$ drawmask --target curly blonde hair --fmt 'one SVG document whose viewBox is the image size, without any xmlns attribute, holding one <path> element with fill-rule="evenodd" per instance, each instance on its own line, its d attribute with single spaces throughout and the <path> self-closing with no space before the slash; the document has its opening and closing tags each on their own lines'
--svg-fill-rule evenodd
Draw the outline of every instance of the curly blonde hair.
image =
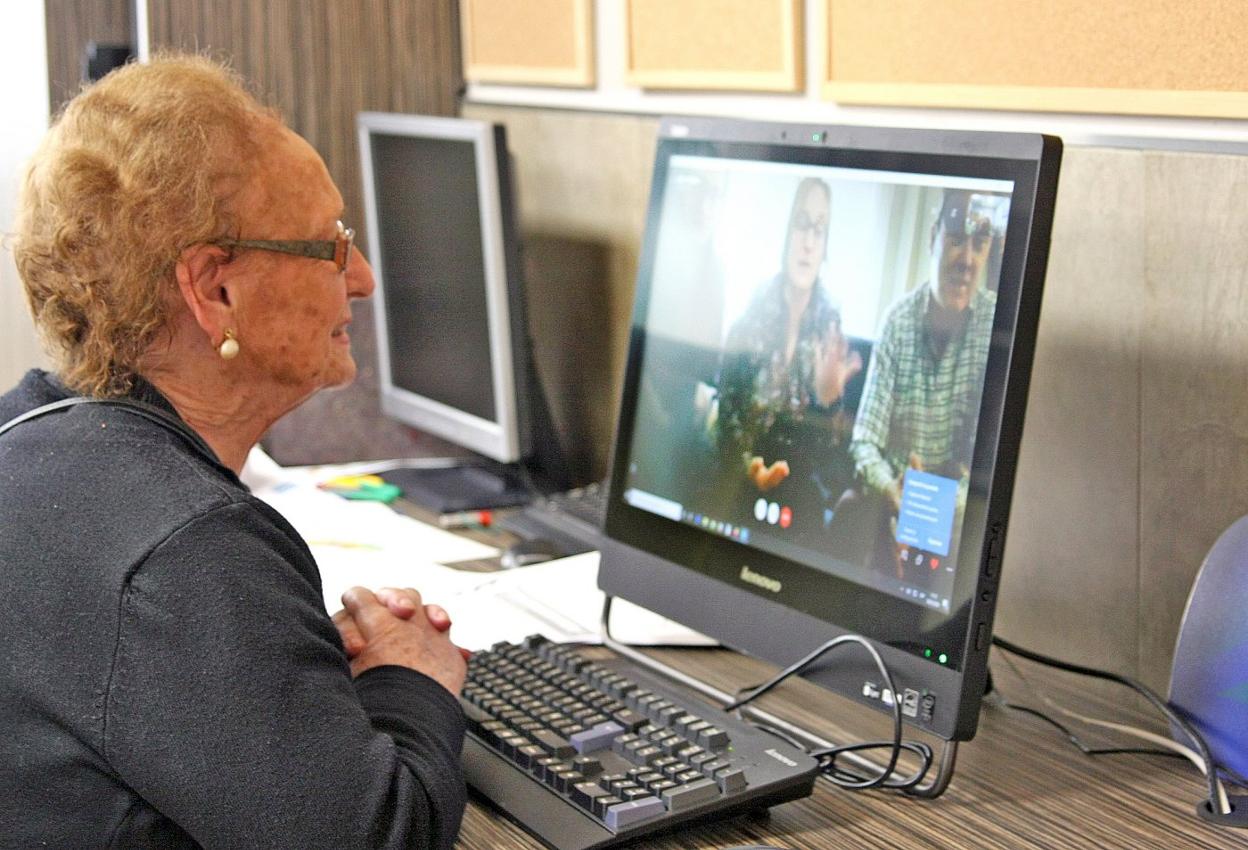
<svg viewBox="0 0 1248 850">
<path fill-rule="evenodd" d="M 144 64 L 128 64 L 77 94 L 60 113 L 30 163 L 19 198 L 13 242 L 15 259 L 32 314 L 67 386 L 89 396 L 123 395 L 131 386 L 140 360 L 167 323 L 177 302 L 173 268 L 185 247 L 225 237 L 234 228 L 229 199 L 249 178 L 256 147 L 256 128 L 281 120 L 246 91 L 240 77 L 221 64 L 202 56 L 163 54 Z"/>
</svg>

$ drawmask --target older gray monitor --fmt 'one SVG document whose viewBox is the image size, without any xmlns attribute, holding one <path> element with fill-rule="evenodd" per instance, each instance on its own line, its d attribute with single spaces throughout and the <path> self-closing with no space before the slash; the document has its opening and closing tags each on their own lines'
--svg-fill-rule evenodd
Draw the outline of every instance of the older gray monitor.
<svg viewBox="0 0 1248 850">
<path fill-rule="evenodd" d="M 358 119 L 369 250 L 377 281 L 375 309 L 382 411 L 389 416 L 503 464 L 520 461 L 530 453 L 530 362 L 506 140 L 503 126 L 469 119 L 362 112 Z M 503 469 L 477 463 L 456 471 L 411 471 L 402 482 L 409 493 L 435 510 L 499 507 L 527 500 L 527 491 Z"/>
<path fill-rule="evenodd" d="M 908 721 L 948 740 L 968 739 L 976 728 L 1044 276 L 1061 146 L 1053 137 L 772 124 L 705 119 L 666 119 L 659 135 L 614 457 L 600 583 L 604 590 L 679 620 L 747 653 L 787 665 L 839 634 L 858 633 L 872 640 L 891 668 L 899 693 L 886 695 L 867 654 L 844 651 L 811 670 L 809 679 L 885 711 L 896 697 Z"/>
</svg>

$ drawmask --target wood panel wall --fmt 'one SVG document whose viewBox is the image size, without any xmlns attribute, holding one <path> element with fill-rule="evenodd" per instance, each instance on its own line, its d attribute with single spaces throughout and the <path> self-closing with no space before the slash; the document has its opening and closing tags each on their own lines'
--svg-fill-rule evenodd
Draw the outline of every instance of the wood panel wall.
<svg viewBox="0 0 1248 850">
<path fill-rule="evenodd" d="M 252 83 L 260 97 L 281 110 L 289 125 L 307 139 L 323 157 L 344 198 L 347 223 L 356 227 L 363 251 L 363 204 L 355 118 L 359 111 L 370 110 L 442 115 L 455 115 L 462 84 L 455 4 L 441 0 L 362 0 L 350 3 L 316 0 L 148 0 L 152 50 L 164 47 L 199 51 L 227 60 Z M 371 306 L 365 302 L 354 307 L 353 352 L 360 368 L 358 380 L 346 390 L 320 394 L 277 424 L 264 441 L 279 463 L 301 463 L 459 451 L 386 419 L 379 411 L 375 337 Z"/>
<path fill-rule="evenodd" d="M 134 40 L 133 0 L 45 0 L 46 34 L 47 41 L 50 109 L 53 114 L 81 88 L 83 62 L 87 44 L 92 41 L 103 44 L 132 44 Z"/>
<path fill-rule="evenodd" d="M 1208 548 L 1227 525 L 1248 511 L 1248 317 L 1242 306 L 1248 287 L 1248 218 L 1248 157 L 1074 147 L 1065 150 L 1027 418 L 1018 471 L 997 623 L 998 632 L 1014 641 L 1068 658 L 1140 676 L 1163 692 L 1188 589 Z M 578 296 L 606 316 L 606 338 L 577 331 L 592 313 L 580 308 L 543 331 L 547 374 L 590 415 L 579 423 L 602 471 L 616 415 L 657 125 L 653 118 L 470 104 L 465 114 L 506 123 L 517 166 L 522 236 L 557 249 L 543 252 L 547 270 L 531 268 L 529 286 L 539 304 L 559 297 L 554 275 L 579 281 Z M 591 245 L 600 265 L 578 270 L 563 244 Z"/>
</svg>

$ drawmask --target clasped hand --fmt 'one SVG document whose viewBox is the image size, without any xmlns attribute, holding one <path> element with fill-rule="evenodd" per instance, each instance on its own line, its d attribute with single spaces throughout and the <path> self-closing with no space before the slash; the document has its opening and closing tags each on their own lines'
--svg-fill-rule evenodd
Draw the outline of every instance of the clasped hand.
<svg viewBox="0 0 1248 850">
<path fill-rule="evenodd" d="M 348 589 L 342 596 L 344 609 L 333 615 L 332 619 L 340 634 L 350 662 L 352 675 L 356 676 L 373 667 L 388 665 L 404 666 L 429 676 L 456 695 L 461 691 L 466 674 L 466 661 L 470 653 L 452 643 L 449 634 L 451 619 L 441 606 L 424 604 L 418 591 L 411 589 L 383 588 L 376 593 L 359 586 Z"/>
</svg>

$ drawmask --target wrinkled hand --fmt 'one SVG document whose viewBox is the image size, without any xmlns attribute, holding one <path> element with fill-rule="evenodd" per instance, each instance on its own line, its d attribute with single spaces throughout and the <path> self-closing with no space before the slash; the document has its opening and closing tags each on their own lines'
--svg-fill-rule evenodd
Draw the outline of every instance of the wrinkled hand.
<svg viewBox="0 0 1248 850">
<path fill-rule="evenodd" d="M 751 458 L 747 470 L 748 476 L 759 491 L 766 492 L 775 488 L 787 478 L 790 473 L 789 463 L 784 459 L 777 460 L 770 465 L 766 465 L 762 457 L 756 456 Z"/>
<path fill-rule="evenodd" d="M 402 589 L 387 587 L 375 592 L 376 597 L 392 614 L 402 619 L 410 619 L 416 612 L 419 606 L 413 599 L 412 593 L 419 599 L 419 593 L 412 588 Z M 366 643 L 352 616 L 344 609 L 333 615 L 332 619 L 340 634 L 348 658 L 353 659 L 364 650 Z M 427 604 L 422 607 L 426 617 L 434 628 L 442 632 L 449 630 L 452 624 L 449 614 L 441 606 L 434 604 Z M 471 652 L 460 647 L 460 652 L 466 660 L 471 657 Z"/>
<path fill-rule="evenodd" d="M 864 368 L 860 353 L 850 349 L 848 340 L 842 334 L 839 321 L 830 323 L 822 343 L 816 345 L 814 369 L 815 389 L 818 403 L 825 406 L 833 403 L 842 397 L 847 383 Z"/>
<path fill-rule="evenodd" d="M 449 636 L 450 618 L 439 606 L 424 606 L 419 593 L 412 589 L 386 589 L 376 594 L 362 587 L 353 587 L 343 594 L 344 610 L 334 615 L 333 620 L 342 635 L 351 663 L 352 676 L 357 676 L 370 668 L 386 665 L 399 665 L 425 673 L 457 696 L 462 687 L 466 672 L 466 652 L 452 643 Z"/>
</svg>

